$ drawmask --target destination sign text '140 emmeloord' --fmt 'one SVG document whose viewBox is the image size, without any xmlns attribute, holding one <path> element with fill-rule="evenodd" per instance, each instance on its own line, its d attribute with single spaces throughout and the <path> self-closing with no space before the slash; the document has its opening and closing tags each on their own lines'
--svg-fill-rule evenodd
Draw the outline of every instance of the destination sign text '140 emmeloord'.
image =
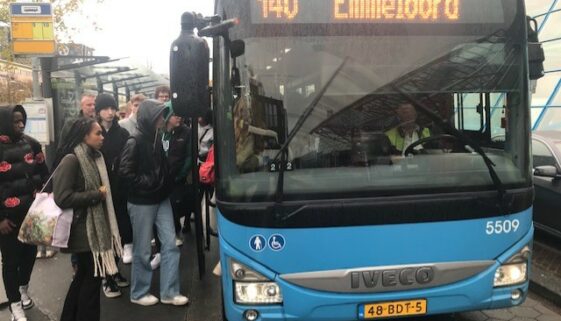
<svg viewBox="0 0 561 321">
<path fill-rule="evenodd" d="M 250 0 L 252 23 L 256 24 L 277 23 L 504 23 L 504 18 L 501 0 Z"/>
</svg>

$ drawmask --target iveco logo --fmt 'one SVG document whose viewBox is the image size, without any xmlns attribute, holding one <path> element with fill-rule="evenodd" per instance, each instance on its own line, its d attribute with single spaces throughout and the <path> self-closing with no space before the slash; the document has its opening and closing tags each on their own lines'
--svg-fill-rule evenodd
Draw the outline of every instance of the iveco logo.
<svg viewBox="0 0 561 321">
<path fill-rule="evenodd" d="M 358 289 L 362 287 L 369 288 L 383 288 L 401 286 L 410 286 L 415 284 L 424 285 L 431 283 L 434 279 L 434 271 L 433 267 L 427 266 L 421 267 L 411 267 L 400 269 L 377 270 L 353 272 L 351 274 L 351 289 Z"/>
</svg>

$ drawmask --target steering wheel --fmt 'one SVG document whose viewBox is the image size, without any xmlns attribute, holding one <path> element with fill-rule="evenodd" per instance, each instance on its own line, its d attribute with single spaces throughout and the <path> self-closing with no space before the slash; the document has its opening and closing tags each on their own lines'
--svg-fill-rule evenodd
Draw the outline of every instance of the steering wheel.
<svg viewBox="0 0 561 321">
<path fill-rule="evenodd" d="M 461 146 L 461 151 L 469 152 L 463 144 L 458 144 L 458 137 L 452 135 L 446 134 L 442 134 L 436 135 L 420 139 L 415 142 L 411 144 L 403 151 L 402 156 L 406 156 L 410 154 L 414 154 L 414 150 L 417 146 L 424 145 L 431 142 L 443 140 L 450 140 L 455 142 L 454 147 Z M 448 150 L 453 151 L 458 150 L 457 148 L 447 149 L 442 148 L 442 150 Z"/>
</svg>

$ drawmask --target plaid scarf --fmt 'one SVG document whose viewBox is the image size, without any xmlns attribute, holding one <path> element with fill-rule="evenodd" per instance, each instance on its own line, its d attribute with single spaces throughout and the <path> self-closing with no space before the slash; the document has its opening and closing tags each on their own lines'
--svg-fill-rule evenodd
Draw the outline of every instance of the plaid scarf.
<svg viewBox="0 0 561 321">
<path fill-rule="evenodd" d="M 107 170 L 104 159 L 99 151 L 95 151 L 96 155 L 93 158 L 89 153 L 90 147 L 83 143 L 75 147 L 74 152 L 79 162 L 85 181 L 85 186 L 86 190 L 98 190 L 102 185 L 107 187 L 107 195 L 105 201 L 89 207 L 86 224 L 88 240 L 93 256 L 95 268 L 95 276 L 105 277 L 107 275 L 113 275 L 118 272 L 117 265 L 115 261 L 115 255 L 122 256 L 121 242 L 111 195 L 111 192 Z"/>
</svg>

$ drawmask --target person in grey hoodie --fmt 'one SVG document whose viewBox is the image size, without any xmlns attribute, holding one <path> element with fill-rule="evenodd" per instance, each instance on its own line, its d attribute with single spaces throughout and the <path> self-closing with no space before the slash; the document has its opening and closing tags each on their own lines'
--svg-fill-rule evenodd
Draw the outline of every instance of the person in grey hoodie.
<svg viewBox="0 0 561 321">
<path fill-rule="evenodd" d="M 137 94 L 132 97 L 129 103 L 130 107 L 130 116 L 125 119 L 123 119 L 118 122 L 119 126 L 127 130 L 130 135 L 136 134 L 137 130 L 137 114 L 140 104 L 147 98 L 141 94 Z"/>
<path fill-rule="evenodd" d="M 153 100 L 146 100 L 140 104 L 137 116 L 137 133 L 129 137 L 121 154 L 119 173 L 128 188 L 128 208 L 133 230 L 133 254 L 131 286 L 131 302 L 137 304 L 146 306 L 155 304 L 159 301 L 165 304 L 184 305 L 188 303 L 188 298 L 180 294 L 179 262 L 180 252 L 176 245 L 174 221 L 170 199 L 171 187 L 169 180 L 169 168 L 159 132 L 164 124 L 165 111 L 163 103 Z M 155 224 L 161 244 L 160 300 L 149 293 L 151 285 L 152 269 L 150 262 L 152 229 Z"/>
</svg>

